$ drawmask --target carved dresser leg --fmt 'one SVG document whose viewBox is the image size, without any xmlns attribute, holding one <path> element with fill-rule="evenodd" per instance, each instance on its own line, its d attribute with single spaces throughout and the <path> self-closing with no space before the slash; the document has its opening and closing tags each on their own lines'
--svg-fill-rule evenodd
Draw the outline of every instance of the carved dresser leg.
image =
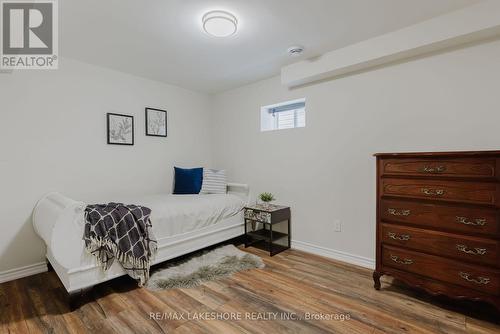
<svg viewBox="0 0 500 334">
<path fill-rule="evenodd" d="M 374 287 L 376 290 L 380 290 L 381 285 L 380 278 L 382 275 L 382 274 L 376 271 L 373 272 Z"/>
</svg>

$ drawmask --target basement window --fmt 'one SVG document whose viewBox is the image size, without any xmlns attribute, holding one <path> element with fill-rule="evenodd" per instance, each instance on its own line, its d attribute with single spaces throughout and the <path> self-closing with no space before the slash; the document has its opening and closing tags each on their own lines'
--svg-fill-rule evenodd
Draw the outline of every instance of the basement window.
<svg viewBox="0 0 500 334">
<path fill-rule="evenodd" d="M 303 99 L 294 100 L 272 105 L 261 107 L 261 131 L 279 130 L 286 129 L 305 127 L 305 114 L 306 110 L 305 106 L 306 102 L 304 97 Z"/>
</svg>

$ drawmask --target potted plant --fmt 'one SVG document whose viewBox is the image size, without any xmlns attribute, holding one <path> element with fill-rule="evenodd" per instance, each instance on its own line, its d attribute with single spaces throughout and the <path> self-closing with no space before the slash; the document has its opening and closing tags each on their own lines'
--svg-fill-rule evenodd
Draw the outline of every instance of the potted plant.
<svg viewBox="0 0 500 334">
<path fill-rule="evenodd" d="M 259 195 L 259 199 L 264 203 L 262 205 L 265 207 L 269 207 L 271 206 L 270 202 L 275 200 L 275 198 L 273 194 L 268 192 L 264 192 Z"/>
</svg>

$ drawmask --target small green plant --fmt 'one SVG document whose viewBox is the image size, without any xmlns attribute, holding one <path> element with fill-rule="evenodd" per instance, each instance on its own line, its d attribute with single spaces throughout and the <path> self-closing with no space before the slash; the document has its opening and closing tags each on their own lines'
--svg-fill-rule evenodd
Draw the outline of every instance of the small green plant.
<svg viewBox="0 0 500 334">
<path fill-rule="evenodd" d="M 266 203 L 270 202 L 275 200 L 275 198 L 273 194 L 268 192 L 264 192 L 259 195 L 260 200 Z"/>
</svg>

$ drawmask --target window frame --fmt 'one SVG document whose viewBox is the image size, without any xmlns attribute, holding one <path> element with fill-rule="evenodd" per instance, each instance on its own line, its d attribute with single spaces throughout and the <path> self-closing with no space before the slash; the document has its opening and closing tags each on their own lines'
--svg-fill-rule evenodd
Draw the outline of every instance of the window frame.
<svg viewBox="0 0 500 334">
<path fill-rule="evenodd" d="M 261 118 L 260 131 L 263 132 L 271 131 L 292 129 L 301 128 L 306 126 L 306 98 L 302 98 L 261 107 Z M 281 113 L 289 112 L 293 110 L 293 127 L 284 127 L 280 128 L 280 120 L 279 120 Z M 299 125 L 299 114 L 303 109 L 304 117 L 303 125 Z M 272 124 L 272 126 L 265 127 L 266 122 L 263 118 L 267 118 L 267 125 Z M 269 116 L 273 117 L 272 122 L 269 122 Z"/>
</svg>

